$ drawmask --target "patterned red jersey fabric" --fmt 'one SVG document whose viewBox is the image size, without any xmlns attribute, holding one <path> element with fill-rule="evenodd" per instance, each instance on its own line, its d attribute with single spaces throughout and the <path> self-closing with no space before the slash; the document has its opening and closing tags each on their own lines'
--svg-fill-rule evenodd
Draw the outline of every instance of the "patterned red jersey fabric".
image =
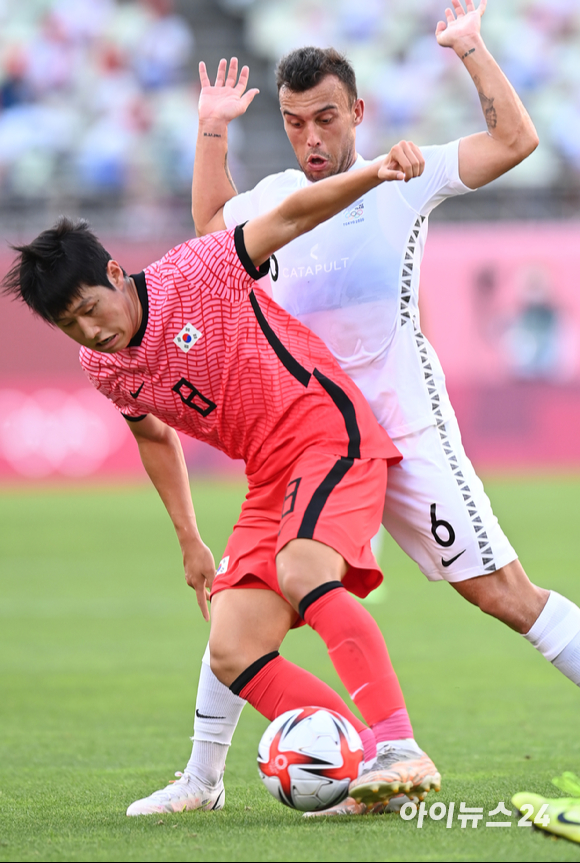
<svg viewBox="0 0 580 863">
<path fill-rule="evenodd" d="M 401 457 L 383 429 L 379 427 L 361 393 L 334 360 L 321 340 L 269 298 L 253 279 L 267 273 L 267 265 L 256 271 L 244 248 L 242 227 L 188 241 L 174 248 L 135 279 L 144 313 L 141 326 L 128 347 L 111 355 L 81 348 L 80 361 L 92 383 L 129 419 L 151 413 L 175 429 L 217 447 L 235 459 L 244 459 L 248 475 L 260 474 L 260 482 L 277 473 L 310 447 L 341 456 L 397 460 Z"/>
</svg>

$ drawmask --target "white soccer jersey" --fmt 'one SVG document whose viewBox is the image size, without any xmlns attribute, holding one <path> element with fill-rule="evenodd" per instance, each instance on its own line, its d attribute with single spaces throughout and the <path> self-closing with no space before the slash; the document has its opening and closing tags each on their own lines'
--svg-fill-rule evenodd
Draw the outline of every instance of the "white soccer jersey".
<svg viewBox="0 0 580 863">
<path fill-rule="evenodd" d="M 420 266 L 427 234 L 428 214 L 445 198 L 470 191 L 458 177 L 458 140 L 446 145 L 421 148 L 426 162 L 423 175 L 406 183 L 397 182 L 383 183 L 344 211 L 276 252 L 279 273 L 271 269 L 271 288 L 274 299 L 322 338 L 343 368 L 364 393 L 377 419 L 393 439 L 441 422 L 454 414 L 445 389 L 444 375 L 435 352 L 420 330 L 418 303 Z M 300 170 L 290 170 L 265 178 L 251 191 L 236 196 L 226 203 L 223 215 L 228 228 L 269 211 L 296 190 L 310 183 Z M 369 163 L 359 156 L 351 171 Z"/>
</svg>

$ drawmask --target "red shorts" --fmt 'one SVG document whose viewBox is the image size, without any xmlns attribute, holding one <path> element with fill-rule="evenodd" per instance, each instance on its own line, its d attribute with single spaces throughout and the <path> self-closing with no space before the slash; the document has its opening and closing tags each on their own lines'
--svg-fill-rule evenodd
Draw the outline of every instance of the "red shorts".
<svg viewBox="0 0 580 863">
<path fill-rule="evenodd" d="M 282 596 L 278 583 L 275 558 L 278 552 L 290 541 L 297 538 L 313 539 L 331 547 L 343 557 L 350 567 L 343 580 L 344 586 L 356 596 L 365 597 L 382 582 L 383 577 L 371 550 L 370 541 L 380 527 L 384 503 L 387 475 L 387 461 L 382 459 L 352 459 L 310 450 L 270 482 L 255 486 L 251 483 L 238 521 L 228 542 L 212 588 L 212 594 L 231 588 L 248 588 L 269 589 Z"/>
</svg>

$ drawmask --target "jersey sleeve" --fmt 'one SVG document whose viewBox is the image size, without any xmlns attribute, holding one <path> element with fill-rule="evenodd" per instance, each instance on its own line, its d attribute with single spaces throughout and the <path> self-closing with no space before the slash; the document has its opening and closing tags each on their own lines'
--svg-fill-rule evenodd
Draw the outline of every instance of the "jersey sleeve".
<svg viewBox="0 0 580 863">
<path fill-rule="evenodd" d="M 236 225 L 244 223 L 260 214 L 258 209 L 256 197 L 256 189 L 238 195 L 226 202 L 224 206 L 223 213 L 224 221 L 227 229 L 233 229 Z"/>
<path fill-rule="evenodd" d="M 444 145 L 420 147 L 425 159 L 425 168 L 422 175 L 400 186 L 401 195 L 406 201 L 419 215 L 427 216 L 439 204 L 446 198 L 464 194 L 473 190 L 466 186 L 459 177 L 459 139 Z"/>
<path fill-rule="evenodd" d="M 258 183 L 252 190 L 237 195 L 225 203 L 223 211 L 223 215 L 227 230 L 233 228 L 237 225 L 241 224 L 266 212 L 274 206 L 271 195 L 280 182 L 284 180 L 285 172 L 281 174 L 269 175 Z"/>
<path fill-rule="evenodd" d="M 206 291 L 221 300 L 233 303 L 241 302 L 251 291 L 256 281 L 269 272 L 269 260 L 256 269 L 246 250 L 243 235 L 243 225 L 238 225 L 235 229 L 217 232 L 185 243 L 173 250 L 161 263 L 164 280 L 171 276 L 176 292 Z"/>
</svg>

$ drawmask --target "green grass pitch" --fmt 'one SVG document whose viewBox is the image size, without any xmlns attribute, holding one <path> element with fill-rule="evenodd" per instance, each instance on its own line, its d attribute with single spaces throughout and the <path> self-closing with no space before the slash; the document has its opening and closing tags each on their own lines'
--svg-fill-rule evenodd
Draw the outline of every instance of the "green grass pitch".
<svg viewBox="0 0 580 863">
<path fill-rule="evenodd" d="M 467 605 L 447 584 L 430 585 L 391 542 L 381 558 L 387 582 L 369 607 L 381 625 L 406 694 L 418 741 L 432 756 L 444 776 L 441 793 L 430 798 L 485 809 L 478 829 L 426 819 L 422 828 L 397 816 L 305 820 L 270 797 L 258 779 L 255 761 L 258 740 L 267 722 L 249 707 L 245 708 L 228 760 L 224 811 L 129 819 L 124 815 L 128 803 L 166 784 L 188 759 L 198 665 L 209 632 L 182 577 L 179 550 L 170 524 L 152 487 L 2 491 L 0 495 L 0 664 L 1 670 L 0 861 L 163 861 L 456 861 L 580 861 L 580 846 L 523 827 L 485 828 L 486 813 L 519 789 L 559 796 L 549 779 L 567 769 L 580 773 L 580 693 L 516 634 Z M 578 539 L 580 484 L 575 478 L 504 479 L 487 483 L 496 511 L 531 577 L 580 603 Z M 242 484 L 195 481 L 193 492 L 203 534 L 218 559 L 244 494 Z M 340 688 L 318 636 L 304 629 L 290 634 L 282 652 Z"/>
</svg>

